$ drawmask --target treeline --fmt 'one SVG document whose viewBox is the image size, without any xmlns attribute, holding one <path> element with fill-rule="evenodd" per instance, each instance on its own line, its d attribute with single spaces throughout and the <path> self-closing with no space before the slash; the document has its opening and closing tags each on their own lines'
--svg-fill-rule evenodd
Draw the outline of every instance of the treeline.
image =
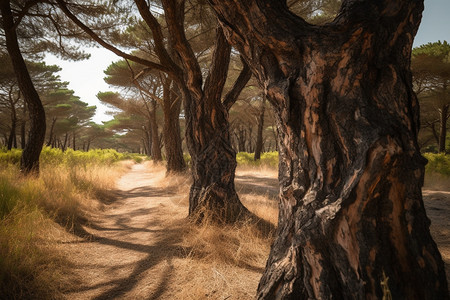
<svg viewBox="0 0 450 300">
<path fill-rule="evenodd" d="M 111 112 L 113 119 L 99 124 L 92 122 L 97 107 L 90 106 L 75 95 L 74 91 L 67 88 L 68 82 L 62 82 L 57 74 L 61 70 L 58 66 L 37 62 L 27 61 L 28 68 L 45 110 L 47 128 L 44 145 L 56 148 L 88 151 L 92 148 L 106 149 L 111 148 L 124 152 L 133 152 L 153 156 L 156 160 L 162 159 L 164 152 L 163 125 L 166 119 L 171 117 L 170 113 L 164 114 L 163 87 L 159 77 L 153 76 L 154 85 L 143 92 L 131 83 L 131 74 L 124 60 L 111 64 L 105 72 L 107 76 L 104 80 L 114 87 L 122 89 L 122 93 L 112 92 L 98 93 L 99 100 L 114 108 Z M 259 152 L 276 151 L 276 131 L 272 114 L 258 89 L 249 85 L 244 91 L 242 96 L 230 111 L 231 140 L 235 151 L 254 152 L 256 148 L 260 148 Z M 29 133 L 29 118 L 26 104 L 21 93 L 8 54 L 3 54 L 0 58 L 0 62 L 3 67 L 0 71 L 0 145 L 9 150 L 13 148 L 24 149 Z M 178 143 L 182 143 L 185 124 L 184 113 L 179 106 L 173 117 L 179 122 L 181 133 Z M 154 143 L 160 152 L 152 153 Z M 183 152 L 187 152 L 186 145 L 182 144 Z M 151 73 L 146 79 L 150 79 Z M 173 131 L 169 129 L 169 135 Z"/>
</svg>

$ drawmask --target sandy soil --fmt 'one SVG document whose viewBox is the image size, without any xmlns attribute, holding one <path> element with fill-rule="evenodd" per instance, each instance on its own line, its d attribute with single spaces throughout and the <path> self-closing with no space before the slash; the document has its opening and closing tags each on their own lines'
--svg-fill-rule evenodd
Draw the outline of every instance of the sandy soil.
<svg viewBox="0 0 450 300">
<path fill-rule="evenodd" d="M 152 187 L 155 179 L 146 169 L 143 164 L 133 166 L 130 172 L 125 175 L 118 181 L 115 201 L 107 207 L 103 214 L 99 215 L 86 230 L 93 235 L 87 240 L 79 239 L 69 243 L 65 247 L 70 259 L 76 267 L 74 273 L 80 275 L 75 288 L 67 292 L 67 299 L 102 299 L 127 298 L 158 299 L 164 290 L 166 283 L 173 269 L 172 257 L 182 255 L 177 247 L 178 240 L 172 238 L 174 228 L 164 226 L 164 220 L 167 214 L 178 214 L 171 210 L 172 202 L 176 196 L 171 192 Z"/>
<path fill-rule="evenodd" d="M 442 257 L 445 263 L 447 277 L 447 281 L 450 285 L 450 185 L 447 191 L 427 188 L 423 190 L 423 196 L 427 214 L 431 221 L 431 225 L 430 229 L 433 237 L 438 246 Z"/>
<path fill-rule="evenodd" d="M 263 268 L 237 269 L 235 276 L 225 278 L 219 268 L 209 266 L 204 268 L 194 266 L 196 262 L 187 260 L 189 250 L 182 246 L 182 238 L 186 225 L 185 219 L 187 207 L 180 208 L 187 195 L 180 195 L 176 190 L 159 188 L 161 177 L 149 172 L 144 165 L 139 164 L 133 166 L 130 172 L 123 176 L 117 183 L 116 199 L 106 206 L 104 210 L 94 218 L 92 224 L 85 229 L 92 235 L 90 239 L 76 238 L 61 245 L 62 250 L 66 252 L 73 266 L 74 286 L 69 288 L 65 294 L 67 299 L 222 299 L 252 299 Z M 450 267 L 450 225 L 448 221 L 450 214 L 450 192 L 430 190 L 424 190 L 425 205 L 432 223 L 431 230 L 446 263 L 448 279 Z M 275 172 L 273 178 L 261 177 L 256 174 L 241 172 L 236 175 L 237 189 L 240 193 L 245 193 L 246 189 L 255 190 L 255 186 L 261 188 L 261 194 L 275 199 L 277 182 Z M 195 276 L 205 276 L 211 278 L 213 283 L 221 281 L 218 286 L 226 285 L 230 287 L 230 295 L 216 293 L 213 287 L 206 290 L 198 290 L 193 293 L 185 293 L 182 289 L 195 284 Z M 250 287 L 240 287 L 243 281 L 251 281 Z"/>
</svg>

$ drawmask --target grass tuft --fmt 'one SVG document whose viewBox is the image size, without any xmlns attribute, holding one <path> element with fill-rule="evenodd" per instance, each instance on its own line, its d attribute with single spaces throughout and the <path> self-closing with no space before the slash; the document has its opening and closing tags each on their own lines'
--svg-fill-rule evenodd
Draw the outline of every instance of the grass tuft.
<svg viewBox="0 0 450 300">
<path fill-rule="evenodd" d="M 99 194 L 113 189 L 116 180 L 132 162 L 116 163 L 120 159 L 129 157 L 122 155 L 117 155 L 115 151 L 95 151 L 84 153 L 77 151 L 62 151 L 58 149 L 45 148 L 41 160 L 41 171 L 39 177 L 24 177 L 18 169 L 21 151 L 17 150 L 8 151 L 0 150 L 0 229 L 0 299 L 53 299 L 62 297 L 62 291 L 72 285 L 60 275 L 67 271 L 67 262 L 62 254 L 55 250 L 55 241 L 61 241 L 62 237 L 69 236 L 67 232 L 73 232 L 88 220 L 87 212 L 94 212 L 103 206 L 97 199 Z"/>
</svg>

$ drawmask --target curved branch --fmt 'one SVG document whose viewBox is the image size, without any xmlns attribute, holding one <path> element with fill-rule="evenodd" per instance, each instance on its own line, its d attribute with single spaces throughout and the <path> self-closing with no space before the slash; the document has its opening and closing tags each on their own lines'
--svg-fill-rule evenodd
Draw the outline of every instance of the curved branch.
<svg viewBox="0 0 450 300">
<path fill-rule="evenodd" d="M 230 58 L 231 50 L 231 46 L 227 42 L 222 29 L 219 25 L 216 31 L 216 36 L 215 47 L 212 58 L 212 62 L 209 73 L 205 81 L 204 88 L 205 96 L 205 100 L 210 103 L 220 98 L 226 81 L 228 70 Z"/>
<path fill-rule="evenodd" d="M 162 65 L 139 57 L 125 53 L 112 45 L 106 42 L 87 26 L 76 17 L 68 8 L 66 4 L 63 0 L 56 0 L 60 8 L 68 18 L 74 22 L 78 26 L 95 41 L 102 46 L 117 55 L 125 59 L 127 59 L 146 66 L 152 68 L 162 71 L 169 74 L 173 74 L 173 70 Z"/>
<path fill-rule="evenodd" d="M 236 101 L 239 95 L 250 79 L 252 75 L 251 71 L 249 66 L 243 58 L 241 56 L 242 65 L 243 63 L 243 68 L 241 71 L 232 88 L 226 95 L 223 100 L 223 104 L 227 111 L 229 111 L 232 106 Z"/>
</svg>

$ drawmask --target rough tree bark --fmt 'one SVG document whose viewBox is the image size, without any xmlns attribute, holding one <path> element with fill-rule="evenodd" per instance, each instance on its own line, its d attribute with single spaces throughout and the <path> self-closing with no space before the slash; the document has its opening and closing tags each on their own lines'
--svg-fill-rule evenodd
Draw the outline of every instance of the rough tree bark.
<svg viewBox="0 0 450 300">
<path fill-rule="evenodd" d="M 203 82 L 203 77 L 199 63 L 185 35 L 184 28 L 184 1 L 162 0 L 171 46 L 176 52 L 181 63 L 180 67 L 171 59 L 169 54 L 158 46 L 158 42 L 160 29 L 151 15 L 145 3 L 135 0 L 142 16 L 152 30 L 157 47 L 155 49 L 161 61 L 168 63 L 174 71 L 171 76 L 178 84 L 183 95 L 186 121 L 186 142 L 191 156 L 193 183 L 190 190 L 189 201 L 189 214 L 195 221 L 201 221 L 206 217 L 218 222 L 233 222 L 248 211 L 242 204 L 237 195 L 234 184 L 234 177 L 236 165 L 235 152 L 231 146 L 230 139 L 227 109 L 232 105 L 250 77 L 248 68 L 238 78 L 230 92 L 226 95 L 223 103 L 221 96 L 227 75 L 231 49 L 224 37 L 222 30 L 218 30 L 216 42 L 208 77 Z"/>
<path fill-rule="evenodd" d="M 178 172 L 182 172 L 186 170 L 186 164 L 183 155 L 180 125 L 179 121 L 179 117 L 181 106 L 181 95 L 178 95 L 173 91 L 174 87 L 174 82 L 167 78 L 163 80 L 163 94 L 164 102 L 163 106 L 164 118 L 164 124 L 163 131 L 164 143 L 166 151 L 167 167 L 167 173 Z"/>
<path fill-rule="evenodd" d="M 417 143 L 417 134 L 419 127 L 419 108 L 417 99 L 412 90 L 410 59 L 413 38 L 420 22 L 424 1 L 388 0 L 373 1 L 369 0 L 344 1 L 339 15 L 332 23 L 321 26 L 311 25 L 288 11 L 285 1 L 265 0 L 209 0 L 217 14 L 229 41 L 241 52 L 259 81 L 276 112 L 280 161 L 279 166 L 280 195 L 278 231 L 257 294 L 259 299 L 379 299 L 383 297 L 382 281 L 388 277 L 388 285 L 393 299 L 449 299 L 442 258 L 429 232 L 430 222 L 425 213 L 421 190 L 423 184 L 425 159 L 420 155 Z"/>
<path fill-rule="evenodd" d="M 193 183 L 190 190 L 189 201 L 189 215 L 198 221 L 202 221 L 206 217 L 218 222 L 233 222 L 249 212 L 241 203 L 235 189 L 234 180 L 236 165 L 236 154 L 231 145 L 229 129 L 228 114 L 226 107 L 222 102 L 221 95 L 226 79 L 231 48 L 227 43 L 221 30 L 218 30 L 216 44 L 209 75 L 205 82 L 204 87 L 201 86 L 201 71 L 197 61 L 193 62 L 194 54 L 190 54 L 181 43 L 175 44 L 175 48 L 184 55 L 181 60 L 191 77 L 183 89 L 186 117 L 186 141 L 191 157 L 191 167 L 193 178 Z M 181 9 L 177 14 L 184 13 Z"/>
<path fill-rule="evenodd" d="M 26 174 L 32 173 L 39 174 L 39 157 L 41 152 L 45 137 L 46 126 L 44 109 L 38 94 L 33 84 L 25 63 L 20 50 L 13 15 L 11 10 L 10 1 L 1 0 L 0 3 L 0 8 L 3 21 L 3 26 L 6 42 L 6 47 L 12 62 L 13 67 L 16 75 L 19 87 L 28 108 L 30 119 L 30 130 L 28 142 L 23 150 L 20 164 L 22 172 Z"/>
</svg>

